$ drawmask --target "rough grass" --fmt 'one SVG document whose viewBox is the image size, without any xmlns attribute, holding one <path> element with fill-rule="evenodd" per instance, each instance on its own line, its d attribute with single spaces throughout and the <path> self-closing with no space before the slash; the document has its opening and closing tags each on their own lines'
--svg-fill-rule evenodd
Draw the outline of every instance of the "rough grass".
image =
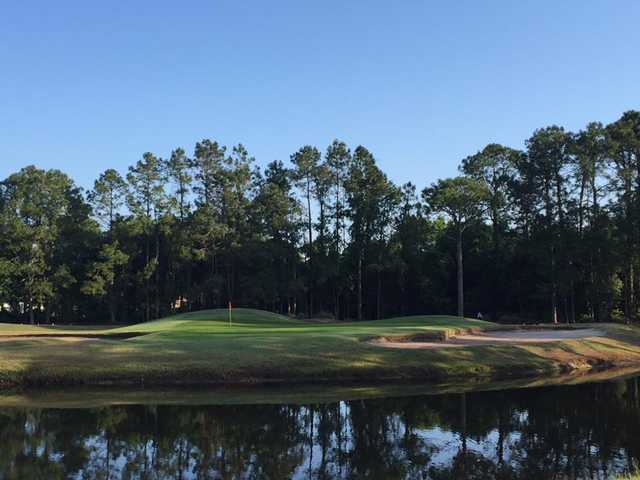
<svg viewBox="0 0 640 480">
<path fill-rule="evenodd" d="M 0 325 L 0 381 L 6 385 L 87 384 L 191 384 L 261 382 L 378 381 L 406 379 L 434 379 L 488 376 L 505 378 L 601 365 L 640 363 L 640 329 L 615 325 L 597 326 L 607 330 L 610 337 L 563 341 L 551 344 L 519 346 L 481 346 L 435 350 L 411 350 L 379 348 L 364 341 L 374 337 L 404 337 L 415 334 L 439 336 L 464 329 L 496 329 L 492 323 L 446 316 L 416 316 L 355 323 L 311 323 L 257 310 L 239 309 L 234 311 L 233 322 L 229 327 L 226 310 L 211 310 L 180 315 L 152 322 L 117 328 L 82 328 Z M 116 335 L 138 335 L 125 340 Z"/>
</svg>

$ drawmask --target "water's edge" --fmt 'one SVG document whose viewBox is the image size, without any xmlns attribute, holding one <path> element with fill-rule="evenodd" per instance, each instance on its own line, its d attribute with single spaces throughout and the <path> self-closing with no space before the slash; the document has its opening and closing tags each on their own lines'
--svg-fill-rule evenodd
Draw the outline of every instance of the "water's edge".
<svg viewBox="0 0 640 480">
<path fill-rule="evenodd" d="M 469 378 L 435 382 L 397 381 L 387 381 L 344 383 L 303 384 L 285 385 L 281 384 L 229 385 L 149 386 L 83 386 L 67 388 L 55 387 L 20 389 L 5 389 L 0 392 L 0 407 L 63 408 L 86 408 L 119 405 L 147 404 L 152 405 L 188 405 L 275 404 L 286 403 L 291 404 L 324 403 L 346 400 L 407 396 L 451 394 L 564 385 L 572 385 L 619 380 L 640 375 L 640 365 L 600 370 L 575 371 L 561 374 L 497 380 L 486 377 Z"/>
</svg>

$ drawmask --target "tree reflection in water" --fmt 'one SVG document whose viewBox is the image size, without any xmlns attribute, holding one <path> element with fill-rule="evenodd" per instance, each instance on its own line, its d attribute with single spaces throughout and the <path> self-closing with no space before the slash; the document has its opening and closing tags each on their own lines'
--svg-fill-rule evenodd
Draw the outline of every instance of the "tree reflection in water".
<svg viewBox="0 0 640 480">
<path fill-rule="evenodd" d="M 129 479 L 284 479 L 288 478 L 481 479 L 609 478 L 612 474 L 625 472 L 640 461 L 640 406 L 638 396 L 638 378 L 613 383 L 528 390 L 349 401 L 316 405 L 197 406 L 124 406 L 93 409 L 0 409 L 0 479 L 46 478 Z"/>
</svg>

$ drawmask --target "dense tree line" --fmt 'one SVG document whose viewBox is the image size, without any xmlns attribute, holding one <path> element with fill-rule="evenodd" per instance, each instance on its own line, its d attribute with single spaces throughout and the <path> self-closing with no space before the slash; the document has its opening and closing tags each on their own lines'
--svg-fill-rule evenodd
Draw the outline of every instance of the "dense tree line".
<svg viewBox="0 0 640 480">
<path fill-rule="evenodd" d="M 630 111 L 608 126 L 595 122 L 574 133 L 556 125 L 535 130 L 522 151 L 493 143 L 461 161 L 459 177 L 440 180 L 421 191 L 412 183 L 396 186 L 378 166 L 372 153 L 361 145 L 353 149 L 337 139 L 324 150 L 305 145 L 292 155 L 288 164 L 275 160 L 261 170 L 243 145 L 228 148 L 210 139 L 197 143 L 191 155 L 179 147 L 165 159 L 146 152 L 126 173 L 108 169 L 101 174 L 90 191 L 84 192 L 63 172 L 27 167 L 0 182 L 0 304 L 5 321 L 126 322 L 155 319 L 174 312 L 224 306 L 229 302 L 295 315 L 364 319 L 419 313 L 488 313 L 491 318 L 557 321 L 637 319 L 640 307 L 640 112 Z"/>
</svg>

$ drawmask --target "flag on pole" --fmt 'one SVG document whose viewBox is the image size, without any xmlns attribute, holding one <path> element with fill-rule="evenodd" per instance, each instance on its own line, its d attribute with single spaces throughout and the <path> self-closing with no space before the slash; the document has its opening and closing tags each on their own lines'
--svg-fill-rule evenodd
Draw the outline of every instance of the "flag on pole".
<svg viewBox="0 0 640 480">
<path fill-rule="evenodd" d="M 232 323 L 232 304 L 230 300 L 228 303 L 228 309 L 229 323 L 229 327 L 231 327 Z"/>
</svg>

